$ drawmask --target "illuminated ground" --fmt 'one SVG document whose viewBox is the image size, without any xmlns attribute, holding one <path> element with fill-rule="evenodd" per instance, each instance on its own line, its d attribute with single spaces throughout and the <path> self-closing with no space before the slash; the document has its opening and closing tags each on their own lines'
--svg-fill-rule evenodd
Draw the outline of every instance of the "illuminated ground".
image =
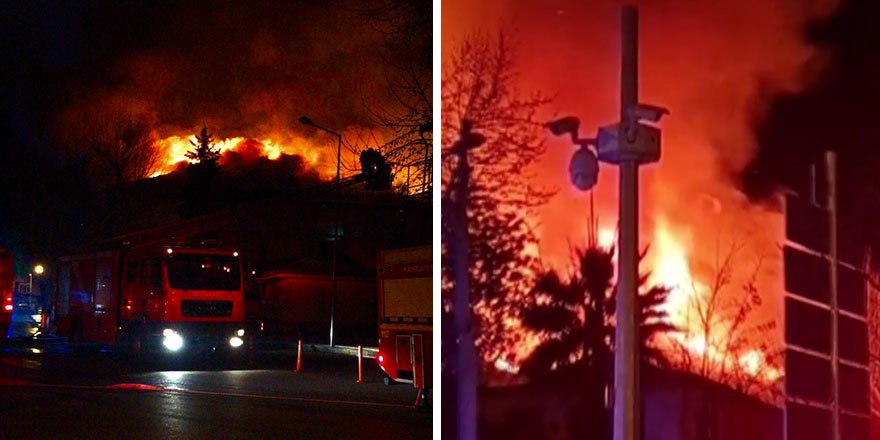
<svg viewBox="0 0 880 440">
<path fill-rule="evenodd" d="M 294 373 L 295 354 L 276 352 L 258 354 L 252 369 L 227 371 L 221 362 L 212 360 L 167 365 L 164 371 L 151 371 L 154 367 L 137 367 L 111 354 L 98 352 L 28 355 L 7 352 L 0 355 L 0 430 L 5 438 L 243 438 L 430 438 L 432 427 L 431 411 L 412 409 L 415 390 L 408 384 L 385 386 L 380 371 L 371 360 L 365 359 L 364 383 L 356 384 L 356 358 L 326 353 L 306 353 L 302 373 Z M 175 368 L 181 366 L 191 367 L 185 370 Z"/>
</svg>

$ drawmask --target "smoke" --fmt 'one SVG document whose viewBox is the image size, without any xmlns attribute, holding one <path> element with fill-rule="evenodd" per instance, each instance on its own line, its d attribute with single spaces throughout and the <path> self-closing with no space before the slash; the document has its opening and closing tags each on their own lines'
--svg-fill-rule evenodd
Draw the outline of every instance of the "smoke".
<svg viewBox="0 0 880 440">
<path fill-rule="evenodd" d="M 744 190 L 757 199 L 765 198 L 780 186 L 803 189 L 807 174 L 806 165 L 820 158 L 823 151 L 833 149 L 840 153 L 841 183 L 845 188 L 841 193 L 843 208 L 858 209 L 856 204 L 867 201 L 856 195 L 867 186 L 876 186 L 873 181 L 878 158 L 875 147 L 880 137 L 872 107 L 880 97 L 877 78 L 880 73 L 880 58 L 875 48 L 880 39 L 880 30 L 872 19 L 880 14 L 880 5 L 872 1 L 848 0 L 831 17 L 814 22 L 804 33 L 812 47 L 827 55 L 804 67 L 814 78 L 807 88 L 786 93 L 767 91 L 768 108 L 755 123 L 761 150 L 742 174 Z M 857 216 L 865 218 L 865 212 L 860 212 Z"/>
<path fill-rule="evenodd" d="M 176 2 L 172 5 L 119 3 L 100 8 L 86 4 L 56 12 L 64 17 L 53 16 L 76 36 L 67 42 L 73 55 L 55 72 L 63 85 L 48 84 L 43 94 L 52 95 L 47 117 L 62 145 L 78 137 L 69 131 L 69 121 L 93 112 L 94 108 L 110 108 L 120 113 L 149 113 L 155 122 L 154 130 L 160 138 L 187 137 L 207 125 L 218 140 L 240 137 L 301 145 L 323 149 L 321 162 L 335 161 L 335 145 L 325 139 L 326 135 L 296 121 L 303 114 L 323 125 L 338 131 L 375 128 L 371 112 L 396 104 L 385 79 L 388 60 L 383 60 L 379 52 L 398 36 L 389 32 L 389 23 L 373 19 L 368 12 L 384 2 L 293 2 L 271 1 L 263 2 Z M 398 51 L 395 55 L 403 59 L 413 55 Z"/>
<path fill-rule="evenodd" d="M 754 281 L 764 300 L 757 317 L 781 323 L 782 283 L 780 245 L 784 239 L 781 213 L 754 203 L 740 190 L 740 176 L 758 153 L 754 124 L 769 112 L 768 93 L 796 93 L 816 81 L 815 69 L 804 69 L 825 62 L 827 54 L 808 44 L 803 34 L 806 25 L 835 11 L 835 0 L 738 1 L 646 0 L 637 2 L 640 19 L 640 102 L 667 106 L 672 113 L 662 121 L 663 146 L 661 162 L 641 168 L 641 247 L 651 247 L 642 269 L 655 271 L 653 281 L 661 282 L 709 285 L 727 253 L 733 252 L 735 269 L 728 287 L 735 296 L 742 285 Z M 473 8 L 455 1 L 444 2 L 444 48 L 464 37 L 478 25 L 496 24 L 513 29 L 520 42 L 521 89 L 556 93 L 555 110 L 545 118 L 573 115 L 580 117 L 583 136 L 593 136 L 597 127 L 616 122 L 619 117 L 619 49 L 620 1 L 496 2 Z M 539 183 L 560 190 L 534 220 L 545 265 L 565 269 L 570 259 L 571 246 L 585 244 L 592 196 L 601 233 L 617 229 L 617 174 L 614 167 L 602 165 L 598 185 L 592 194 L 579 192 L 568 182 L 567 167 L 573 148 L 567 140 L 548 135 L 546 158 L 533 167 Z"/>
</svg>

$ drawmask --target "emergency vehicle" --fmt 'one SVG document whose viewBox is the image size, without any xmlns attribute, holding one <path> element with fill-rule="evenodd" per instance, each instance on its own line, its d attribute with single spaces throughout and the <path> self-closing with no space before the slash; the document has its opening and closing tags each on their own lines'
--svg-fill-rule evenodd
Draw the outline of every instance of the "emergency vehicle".
<svg viewBox="0 0 880 440">
<path fill-rule="evenodd" d="M 169 353 L 224 350 L 234 352 L 243 351 L 246 339 L 244 322 L 245 310 L 241 261 L 237 251 L 201 246 L 153 246 L 127 248 L 70 255 L 60 258 L 57 279 L 58 291 L 55 306 L 55 321 L 61 334 L 66 334 L 71 341 L 90 341 L 117 345 L 136 356 L 149 350 Z"/>
<path fill-rule="evenodd" d="M 5 338 L 9 330 L 13 309 L 13 290 L 14 284 L 13 261 L 13 256 L 12 251 L 0 248 L 0 339 Z"/>
<path fill-rule="evenodd" d="M 385 380 L 386 385 L 395 381 L 410 382 L 417 388 L 424 389 L 431 387 L 432 341 L 432 246 L 427 246 L 380 251 L 378 257 L 378 275 L 379 349 L 376 360 L 387 376 Z"/>
</svg>

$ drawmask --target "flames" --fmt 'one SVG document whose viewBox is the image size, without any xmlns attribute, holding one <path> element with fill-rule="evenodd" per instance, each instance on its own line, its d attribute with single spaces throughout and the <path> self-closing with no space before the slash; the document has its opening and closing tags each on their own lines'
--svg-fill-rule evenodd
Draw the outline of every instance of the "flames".
<svg viewBox="0 0 880 440">
<path fill-rule="evenodd" d="M 733 275 L 720 266 L 715 268 L 714 279 L 709 280 L 697 278 L 691 273 L 688 247 L 685 241 L 686 235 L 676 235 L 661 216 L 655 225 L 650 263 L 652 270 L 648 283 L 667 286 L 672 289 L 664 308 L 672 322 L 680 331 L 667 334 L 653 342 L 663 348 L 672 362 L 685 368 L 717 380 L 725 380 L 715 375 L 725 374 L 767 385 L 775 384 L 782 376 L 781 365 L 766 351 L 778 349 L 779 344 L 778 335 L 772 335 L 767 343 L 767 335 L 754 333 L 754 327 L 739 328 L 737 313 L 744 309 L 736 307 L 726 307 L 727 303 L 741 296 L 737 286 L 728 284 L 739 280 L 724 278 Z M 763 293 L 766 298 L 781 295 L 782 284 L 769 283 L 766 287 L 772 291 Z M 754 316 L 744 315 L 746 319 L 760 320 L 760 310 L 756 310 Z M 723 290 L 733 289 L 732 293 Z"/>
<path fill-rule="evenodd" d="M 838 1 L 824 0 L 801 6 L 790 2 L 784 6 L 759 0 L 700 2 L 672 0 L 664 2 L 640 2 L 640 100 L 669 107 L 673 113 L 662 123 L 663 149 L 661 161 L 641 171 L 640 247 L 650 249 L 640 268 L 651 273 L 649 284 L 665 284 L 673 288 L 665 309 L 681 331 L 655 342 L 673 359 L 729 372 L 767 384 L 778 384 L 783 373 L 779 355 L 783 337 L 783 285 L 780 247 L 785 240 L 782 214 L 767 207 L 752 205 L 739 189 L 739 177 L 757 151 L 754 128 L 771 97 L 779 91 L 797 92 L 811 79 L 803 69 L 824 56 L 804 41 L 804 23 L 829 15 Z M 495 0 L 477 7 L 460 0 L 454 0 L 443 12 L 444 62 L 466 35 L 497 16 L 515 30 L 520 90 L 538 90 L 559 96 L 549 108 L 539 110 L 546 120 L 569 115 L 579 116 L 584 135 L 615 120 L 619 112 L 618 69 L 619 2 L 613 0 L 588 2 L 562 1 L 550 6 L 543 2 L 506 2 Z M 572 189 L 564 175 L 572 150 L 568 140 L 548 136 L 546 156 L 529 169 L 537 185 L 559 190 L 531 219 L 536 228 L 543 265 L 563 271 L 570 265 L 570 247 L 587 242 L 588 197 L 595 198 L 599 245 L 613 244 L 616 233 L 618 175 L 614 167 L 603 165 L 595 191 L 590 196 Z M 502 365 L 516 364 L 532 351 L 530 344 L 519 344 Z M 727 253 L 736 254 L 721 277 L 718 270 Z M 716 299 L 720 309 L 707 318 L 705 308 Z M 586 19 L 595 25 L 586 29 L 577 25 Z M 719 278 L 726 283 L 718 299 Z M 746 22 L 750 32 L 741 32 Z"/>
<path fill-rule="evenodd" d="M 779 347 L 778 334 L 769 335 L 738 331 L 734 322 L 736 317 L 725 304 L 740 295 L 736 282 L 745 282 L 741 277 L 731 276 L 724 285 L 718 285 L 718 279 L 710 280 L 692 274 L 690 261 L 695 259 L 693 245 L 686 232 L 677 232 L 662 216 L 658 216 L 651 234 L 651 248 L 641 266 L 650 270 L 648 285 L 662 285 L 670 288 L 671 292 L 663 308 L 679 331 L 663 335 L 651 342 L 663 349 L 670 361 L 678 366 L 720 381 L 725 379 L 717 376 L 723 374 L 732 375 L 739 383 L 733 384 L 745 387 L 742 381 L 764 387 L 777 384 L 783 375 L 782 367 L 772 353 Z M 542 341 L 542 336 L 525 332 L 518 318 L 508 318 L 505 322 L 506 330 L 520 334 L 513 354 L 495 359 L 494 366 L 497 370 L 515 374 L 518 370 L 518 363 L 526 359 Z M 597 245 L 607 248 L 615 247 L 618 232 L 609 226 L 599 226 L 597 233 Z M 768 298 L 780 294 L 782 287 L 777 278 L 771 276 L 760 282 L 768 289 L 779 289 L 764 293 Z M 759 309 L 748 319 L 757 320 L 774 313 L 772 304 L 768 304 L 765 310 Z M 727 297 L 721 297 L 722 289 L 732 289 Z M 478 309 L 476 313 L 492 313 L 488 310 Z M 710 304 L 713 297 L 716 301 L 714 310 Z M 756 389 L 757 395 L 766 390 Z"/>
<path fill-rule="evenodd" d="M 270 160 L 277 160 L 282 154 L 300 156 L 308 167 L 318 171 L 322 177 L 329 177 L 335 173 L 335 150 L 329 146 L 316 146 L 310 141 L 303 138 L 295 138 L 286 142 L 280 142 L 275 139 L 286 139 L 291 137 L 287 136 L 266 137 L 259 139 L 242 136 L 236 136 L 216 140 L 214 144 L 221 154 L 221 163 L 228 152 L 236 152 L 247 156 L 251 158 L 264 157 Z M 158 141 L 155 147 L 159 152 L 160 156 L 157 168 L 149 177 L 154 177 L 170 173 L 186 162 L 194 162 L 186 158 L 186 153 L 194 148 L 192 143 L 197 141 L 194 133 L 190 135 L 173 135 Z"/>
</svg>

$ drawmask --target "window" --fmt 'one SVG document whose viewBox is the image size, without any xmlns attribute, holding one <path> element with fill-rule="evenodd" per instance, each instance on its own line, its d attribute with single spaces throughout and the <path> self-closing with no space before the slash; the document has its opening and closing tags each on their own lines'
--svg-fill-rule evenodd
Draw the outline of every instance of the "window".
<svg viewBox="0 0 880 440">
<path fill-rule="evenodd" d="M 144 284 L 148 284 L 150 279 L 150 267 L 148 259 L 142 259 L 139 264 L 140 268 L 140 276 L 139 283 Z"/>
<path fill-rule="evenodd" d="M 216 255 L 174 254 L 168 257 L 168 271 L 169 283 L 172 288 L 188 290 L 238 290 L 241 286 L 241 279 L 240 268 L 238 259 Z"/>
<path fill-rule="evenodd" d="M 152 258 L 154 259 L 150 259 L 151 271 L 151 285 L 153 288 L 160 289 L 162 286 L 162 268 L 160 259 Z"/>
</svg>

